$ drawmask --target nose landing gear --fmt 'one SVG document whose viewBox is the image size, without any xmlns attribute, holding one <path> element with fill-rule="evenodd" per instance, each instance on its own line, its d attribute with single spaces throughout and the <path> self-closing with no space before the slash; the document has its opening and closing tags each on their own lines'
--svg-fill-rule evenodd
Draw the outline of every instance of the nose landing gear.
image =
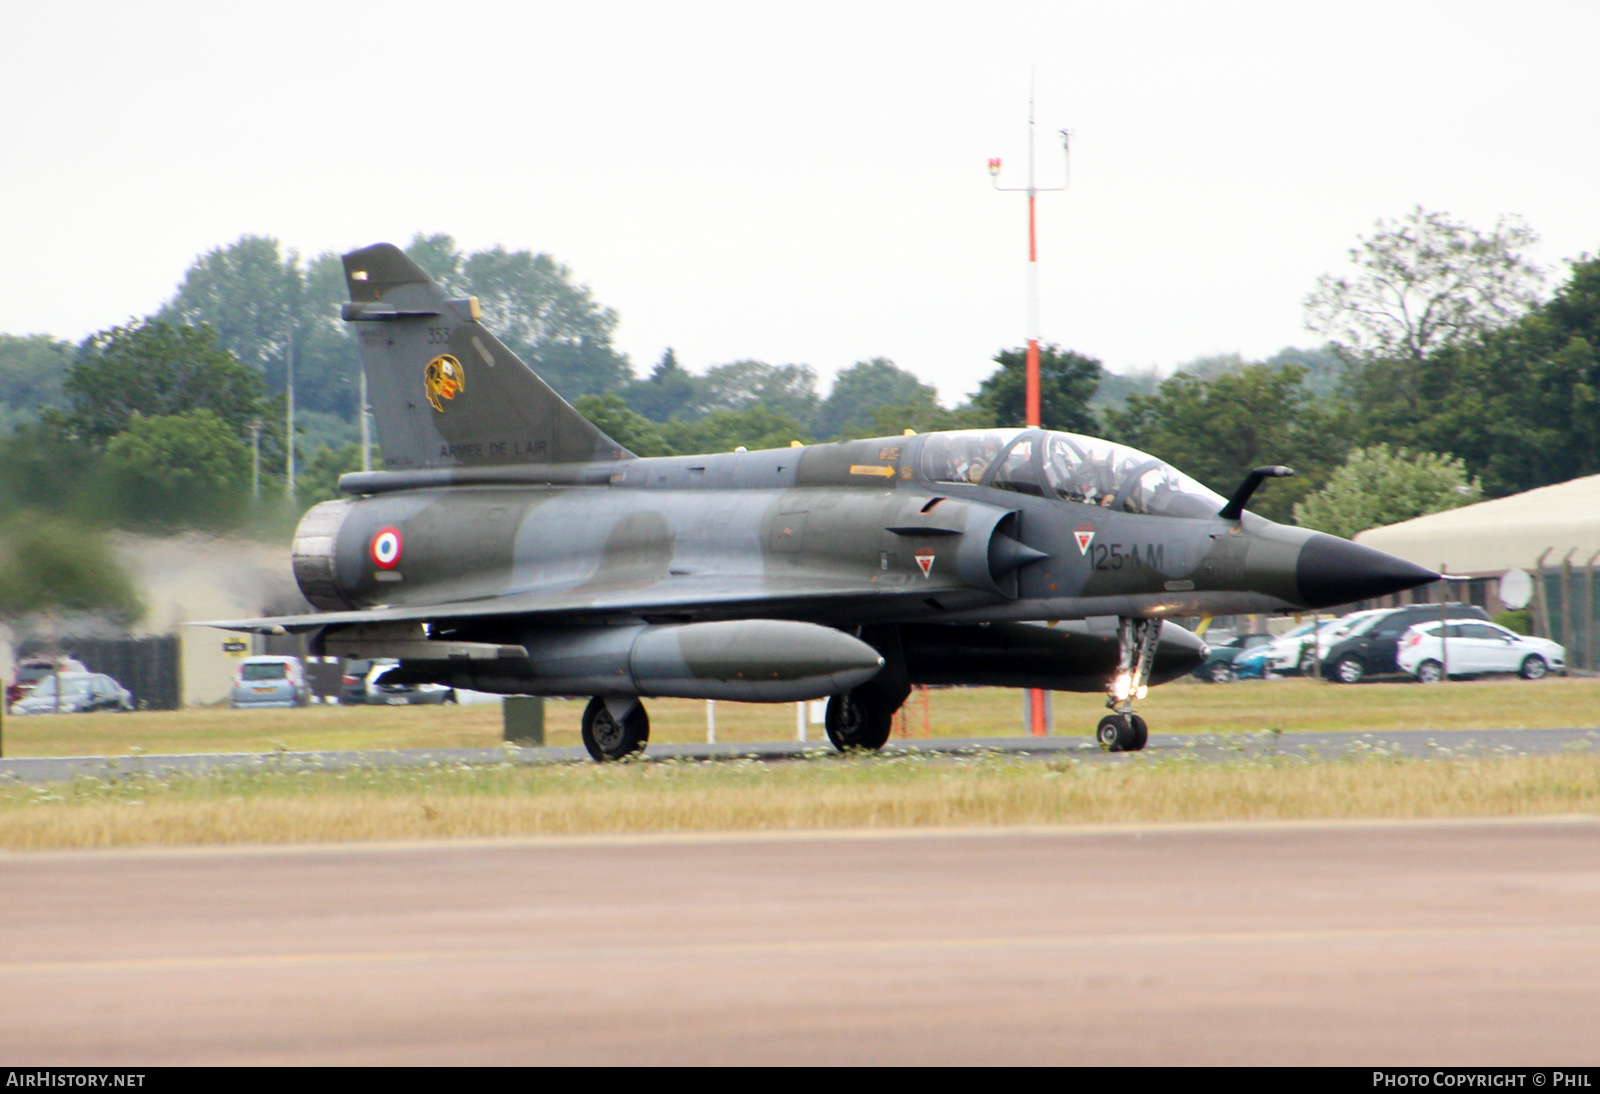
<svg viewBox="0 0 1600 1094">
<path fill-rule="evenodd" d="M 1118 628 L 1119 651 L 1118 669 L 1109 684 L 1106 705 L 1113 712 L 1101 719 L 1095 735 L 1102 748 L 1108 751 L 1140 751 L 1146 746 L 1149 730 L 1144 719 L 1133 712 L 1133 702 L 1146 694 L 1162 624 L 1160 619 L 1122 618 Z"/>
</svg>

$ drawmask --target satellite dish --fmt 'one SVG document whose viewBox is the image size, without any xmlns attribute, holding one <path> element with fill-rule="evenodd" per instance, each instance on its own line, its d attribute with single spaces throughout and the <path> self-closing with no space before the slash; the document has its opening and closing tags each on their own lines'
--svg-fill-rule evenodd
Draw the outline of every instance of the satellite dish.
<svg viewBox="0 0 1600 1094">
<path fill-rule="evenodd" d="M 1531 601 L 1533 594 L 1533 578 L 1523 569 L 1513 569 L 1506 572 L 1501 578 L 1499 584 L 1499 597 L 1506 607 L 1514 610 L 1525 608 Z"/>
</svg>

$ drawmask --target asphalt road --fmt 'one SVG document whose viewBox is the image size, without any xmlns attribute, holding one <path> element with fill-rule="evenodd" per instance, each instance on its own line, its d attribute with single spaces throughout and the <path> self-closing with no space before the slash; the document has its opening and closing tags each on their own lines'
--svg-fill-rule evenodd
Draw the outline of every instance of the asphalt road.
<svg viewBox="0 0 1600 1094">
<path fill-rule="evenodd" d="M 0 854 L 0 1065 L 218 1063 L 1258 1063 L 1596 1065 L 1600 1051 L 1600 818 L 1489 822 L 1378 822 L 570 839 L 206 850 Z"/>
<path fill-rule="evenodd" d="M 1600 730 L 1584 728 L 1554 729 L 1408 730 L 1373 733 L 1333 732 L 1328 733 L 1151 735 L 1143 759 L 1178 756 L 1209 761 L 1282 755 L 1306 760 L 1337 759 L 1356 754 L 1402 755 L 1426 759 L 1468 755 L 1517 755 L 1600 749 Z M 28 783 L 59 781 L 81 777 L 120 778 L 135 775 L 195 774 L 218 770 L 303 769 L 330 770 L 372 766 L 416 766 L 468 764 L 592 762 L 581 745 L 519 748 L 437 749 L 382 751 L 334 751 L 92 757 L 27 757 L 0 760 L 0 780 Z M 1087 734 L 1055 737 L 895 739 L 883 753 L 936 755 L 990 752 L 1042 757 L 1066 755 L 1082 761 L 1138 762 L 1131 753 L 1106 754 Z M 645 758 L 653 760 L 705 760 L 743 758 L 778 760 L 837 755 L 826 740 L 741 743 L 650 745 Z"/>
</svg>

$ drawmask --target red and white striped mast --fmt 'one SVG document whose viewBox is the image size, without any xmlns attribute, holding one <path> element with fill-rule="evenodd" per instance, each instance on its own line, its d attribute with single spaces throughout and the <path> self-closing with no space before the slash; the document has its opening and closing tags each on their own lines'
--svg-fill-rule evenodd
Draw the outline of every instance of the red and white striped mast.
<svg viewBox="0 0 1600 1094">
<path fill-rule="evenodd" d="M 1026 192 L 1028 200 L 1028 326 L 1026 372 L 1025 425 L 1037 428 L 1041 423 L 1041 408 L 1039 366 L 1039 305 L 1036 215 L 1037 194 L 1067 190 L 1070 174 L 1061 186 L 1039 187 L 1036 182 L 1035 159 L 1035 125 L 1034 92 L 1030 85 L 1028 129 L 1028 181 L 1025 187 L 1002 187 L 998 181 L 1001 169 L 1001 158 L 990 158 L 988 165 L 996 189 L 1005 192 Z M 1060 131 L 1064 156 L 1070 172 L 1069 132 L 1064 129 Z"/>
<path fill-rule="evenodd" d="M 1008 192 L 1026 192 L 1028 200 L 1028 296 L 1025 413 L 1025 426 L 1038 427 L 1042 424 L 1039 361 L 1039 303 L 1036 205 L 1038 193 L 1065 190 L 1070 180 L 1069 132 L 1064 129 L 1060 131 L 1068 171 L 1061 186 L 1039 187 L 1036 182 L 1035 159 L 1035 108 L 1033 82 L 1030 76 L 1028 132 L 1028 181 L 1026 187 L 1004 187 L 997 182 L 1001 168 L 1001 158 L 990 158 L 988 165 L 996 190 Z M 1029 730 L 1034 737 L 1047 735 L 1046 695 L 1043 689 L 1029 689 Z"/>
</svg>

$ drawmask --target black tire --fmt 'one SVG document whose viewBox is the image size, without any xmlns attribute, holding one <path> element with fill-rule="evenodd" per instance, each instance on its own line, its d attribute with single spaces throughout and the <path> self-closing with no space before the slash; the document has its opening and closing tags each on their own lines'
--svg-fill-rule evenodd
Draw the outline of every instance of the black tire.
<svg viewBox="0 0 1600 1094">
<path fill-rule="evenodd" d="M 1129 751 L 1140 751 L 1144 749 L 1148 741 L 1148 725 L 1142 717 L 1135 714 L 1130 717 L 1134 733 L 1133 738 Z"/>
<path fill-rule="evenodd" d="M 1417 668 L 1416 677 L 1419 682 L 1426 684 L 1438 683 L 1444 679 L 1443 665 L 1439 662 L 1431 659 L 1421 663 Z"/>
<path fill-rule="evenodd" d="M 862 751 L 878 751 L 887 741 L 892 729 L 894 711 L 876 694 L 865 689 L 857 689 L 851 692 L 830 697 L 825 714 L 825 730 L 830 741 L 839 752 Z"/>
<path fill-rule="evenodd" d="M 1110 752 L 1132 751 L 1136 749 L 1135 741 L 1137 740 L 1134 718 L 1118 714 L 1110 714 L 1101 719 L 1096 731 L 1096 738 L 1104 750 Z"/>
<path fill-rule="evenodd" d="M 1360 682 L 1366 674 L 1365 666 L 1359 658 L 1353 655 L 1344 655 L 1331 668 L 1330 677 L 1333 681 L 1345 684 L 1354 684 Z"/>
<path fill-rule="evenodd" d="M 1206 672 L 1206 677 L 1209 682 L 1216 684 L 1222 684 L 1233 682 L 1236 677 L 1231 664 L 1223 661 L 1218 661 L 1207 667 Z"/>
<path fill-rule="evenodd" d="M 628 715 L 619 722 L 612 715 L 601 698 L 595 696 L 587 706 L 582 719 L 582 740 L 590 755 L 600 763 L 626 759 L 643 751 L 649 739 L 649 723 L 648 716 L 642 704 L 636 704 Z"/>
<path fill-rule="evenodd" d="M 1519 670 L 1519 675 L 1526 680 L 1536 680 L 1544 677 L 1549 673 L 1548 665 L 1543 658 L 1537 655 L 1531 655 L 1523 660 Z"/>
</svg>

